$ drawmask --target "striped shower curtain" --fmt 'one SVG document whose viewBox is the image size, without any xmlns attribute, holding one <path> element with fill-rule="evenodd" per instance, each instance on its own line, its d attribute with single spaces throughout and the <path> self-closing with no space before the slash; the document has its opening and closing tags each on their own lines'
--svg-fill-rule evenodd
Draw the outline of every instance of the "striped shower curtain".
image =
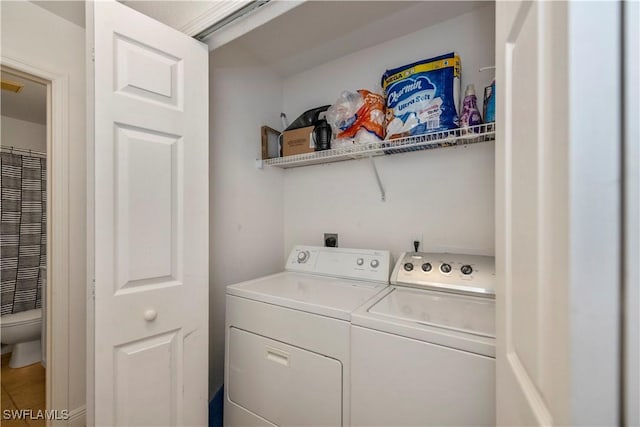
<svg viewBox="0 0 640 427">
<path fill-rule="evenodd" d="M 41 307 L 41 293 L 42 283 L 45 278 L 41 276 L 40 266 L 46 266 L 46 159 L 24 155 L 2 152 L 0 156 L 0 187 L 1 191 L 0 216 L 0 314 L 4 315 Z"/>
</svg>

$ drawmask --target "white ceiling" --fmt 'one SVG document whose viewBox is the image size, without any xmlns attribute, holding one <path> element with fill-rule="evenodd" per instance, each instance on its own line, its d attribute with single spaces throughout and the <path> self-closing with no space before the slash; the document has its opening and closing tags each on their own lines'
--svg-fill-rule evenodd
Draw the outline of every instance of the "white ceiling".
<svg viewBox="0 0 640 427">
<path fill-rule="evenodd" d="M 148 0 L 143 1 L 137 0 L 121 0 L 122 3 L 173 28 L 180 30 L 196 18 L 208 12 L 213 8 L 220 8 L 229 4 L 227 3 L 241 3 L 228 0 L 184 0 L 180 1 Z"/>
<path fill-rule="evenodd" d="M 214 8 L 222 8 L 223 6 L 228 9 L 230 3 L 244 4 L 247 1 L 237 0 L 177 0 L 172 1 L 158 0 L 118 0 L 122 3 L 169 26 L 179 30 L 197 18 Z M 85 27 L 85 1 L 77 0 L 64 1 L 52 0 L 38 1 L 32 0 L 33 3 L 79 26 Z"/>
<path fill-rule="evenodd" d="M 362 1 L 309 1 L 295 8 L 286 14 L 275 19 L 230 43 L 231 48 L 239 46 L 250 53 L 264 64 L 271 67 L 283 76 L 291 75 L 359 50 L 374 46 L 389 40 L 447 20 L 488 4 L 482 1 Z"/>
<path fill-rule="evenodd" d="M 46 1 L 33 1 L 31 2 L 53 13 L 66 20 L 84 28 L 85 26 L 85 5 L 84 1 L 55 1 L 50 0 Z"/>
<path fill-rule="evenodd" d="M 354 0 L 348 1 L 317 0 L 306 2 L 283 15 L 231 42 L 230 47 L 243 49 L 263 64 L 271 67 L 283 77 L 305 70 L 360 49 L 364 49 L 468 12 L 487 4 L 487 1 L 429 0 Z M 249 0 L 119 0 L 124 4 L 174 28 L 189 33 L 212 17 L 220 19 L 235 7 L 246 4 Z M 36 4 L 74 23 L 84 26 L 84 1 L 32 1 Z"/>
<path fill-rule="evenodd" d="M 16 93 L 2 90 L 0 96 L 0 111 L 1 115 L 21 120 L 42 124 L 46 124 L 47 101 L 46 100 L 47 93 L 46 86 L 2 71 L 1 75 L 2 79 L 7 79 L 11 81 L 21 83 L 25 85 L 20 93 Z"/>
<path fill-rule="evenodd" d="M 350 33 L 360 31 L 362 27 L 370 23 L 374 23 L 382 17 L 416 4 L 410 1 L 352 1 L 330 2 L 310 1 L 293 9 L 285 15 L 281 16 L 254 30 L 239 39 L 238 43 L 249 50 L 266 63 L 276 63 L 292 57 L 299 53 L 315 49 L 322 43 L 340 39 Z M 386 37 L 387 29 L 379 28 L 377 32 Z M 353 47 L 345 46 L 349 51 L 353 51 Z"/>
</svg>

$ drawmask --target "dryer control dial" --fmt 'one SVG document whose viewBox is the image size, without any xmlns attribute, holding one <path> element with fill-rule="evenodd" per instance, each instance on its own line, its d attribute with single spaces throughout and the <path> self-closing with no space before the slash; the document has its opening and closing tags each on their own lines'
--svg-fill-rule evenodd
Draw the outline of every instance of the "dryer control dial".
<svg viewBox="0 0 640 427">
<path fill-rule="evenodd" d="M 447 263 L 442 263 L 440 267 L 440 271 L 445 274 L 446 274 L 450 273 L 452 269 L 451 265 Z"/>
<path fill-rule="evenodd" d="M 309 251 L 300 251 L 297 256 L 298 263 L 305 263 L 308 261 L 309 257 Z"/>
<path fill-rule="evenodd" d="M 374 259 L 370 262 L 370 266 L 373 268 L 377 268 L 380 264 L 378 260 L 376 259 Z"/>
<path fill-rule="evenodd" d="M 431 263 L 427 262 L 422 264 L 421 269 L 425 272 L 430 272 L 432 270 L 432 266 Z"/>
<path fill-rule="evenodd" d="M 403 267 L 405 271 L 412 271 L 414 267 L 412 263 L 406 262 Z"/>
</svg>

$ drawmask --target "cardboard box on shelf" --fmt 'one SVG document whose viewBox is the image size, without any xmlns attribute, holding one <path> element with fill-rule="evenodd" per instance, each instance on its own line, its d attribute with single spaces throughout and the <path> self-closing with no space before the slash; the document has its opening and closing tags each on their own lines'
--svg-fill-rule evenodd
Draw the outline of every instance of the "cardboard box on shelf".
<svg viewBox="0 0 640 427">
<path fill-rule="evenodd" d="M 280 157 L 280 152 L 279 145 L 281 134 L 281 132 L 268 126 L 261 126 L 261 144 L 262 160 L 276 158 Z"/>
<path fill-rule="evenodd" d="M 300 128 L 283 132 L 282 145 L 282 155 L 285 156 L 314 152 L 311 140 L 314 126 Z"/>
</svg>

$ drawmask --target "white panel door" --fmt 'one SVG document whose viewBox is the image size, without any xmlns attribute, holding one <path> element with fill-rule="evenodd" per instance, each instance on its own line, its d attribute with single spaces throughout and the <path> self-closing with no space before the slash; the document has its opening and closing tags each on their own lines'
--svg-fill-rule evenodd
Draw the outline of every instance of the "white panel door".
<svg viewBox="0 0 640 427">
<path fill-rule="evenodd" d="M 115 1 L 99 1 L 89 6 L 89 41 L 94 47 L 93 114 L 93 167 L 94 276 L 94 297 L 90 304 L 90 343 L 88 392 L 89 424 L 114 426 L 207 425 L 208 394 L 208 53 L 206 46 Z"/>
<path fill-rule="evenodd" d="M 619 370 L 620 208 L 619 67 L 619 5 L 614 2 L 546 2 L 514 1 L 496 3 L 496 83 L 498 96 L 496 154 L 496 270 L 498 282 L 496 297 L 497 352 L 496 358 L 497 420 L 498 425 L 615 425 L 619 419 Z"/>
<path fill-rule="evenodd" d="M 625 216 L 625 294 L 626 298 L 625 317 L 624 376 L 625 409 L 624 426 L 640 426 L 640 84 L 638 80 L 638 73 L 640 69 L 640 2 L 624 2 L 624 44 L 625 48 L 624 99 L 625 127 L 624 131 L 625 147 L 625 192 L 624 196 Z"/>
<path fill-rule="evenodd" d="M 567 404 L 562 388 L 547 390 L 553 394 L 546 399 L 540 387 L 541 365 L 550 354 L 546 341 L 552 319 L 542 315 L 542 310 L 548 309 L 547 302 L 562 311 L 562 306 L 568 299 L 566 287 L 557 287 L 553 300 L 547 300 L 552 282 L 546 281 L 542 270 L 543 258 L 555 252 L 564 260 L 568 242 L 561 233 L 554 241 L 554 247 L 547 247 L 549 227 L 566 227 L 566 217 L 553 224 L 543 222 L 542 204 L 555 206 L 559 211 L 566 210 L 567 182 L 561 179 L 554 187 L 549 185 L 550 176 L 543 176 L 542 169 L 547 153 L 543 146 L 549 126 L 542 105 L 551 88 L 545 66 L 552 53 L 550 46 L 545 46 L 544 30 L 549 28 L 545 13 L 551 5 L 534 2 L 520 1 L 496 6 L 497 63 L 505 65 L 495 73 L 497 82 L 501 81 L 503 103 L 498 103 L 498 123 L 501 133 L 498 138 L 497 155 L 496 222 L 497 226 L 496 269 L 501 286 L 497 292 L 497 424 L 549 425 L 553 423 L 549 401 L 562 406 Z M 556 363 L 567 364 L 568 346 L 565 341 L 554 348 Z M 554 150 L 556 164 L 567 163 L 567 145 L 558 145 Z M 558 337 L 568 337 L 567 325 L 563 318 L 554 324 Z M 566 51 L 566 36 L 556 40 L 558 56 Z M 552 380 L 557 384 L 566 386 L 568 377 L 560 376 Z M 566 271 L 555 277 L 558 283 L 566 283 Z M 555 65 L 560 68 L 567 66 L 564 60 Z M 559 84 L 566 74 L 560 73 L 557 78 Z M 557 130 L 566 133 L 566 126 Z M 566 102 L 566 98 L 558 97 L 561 102 Z"/>
</svg>

